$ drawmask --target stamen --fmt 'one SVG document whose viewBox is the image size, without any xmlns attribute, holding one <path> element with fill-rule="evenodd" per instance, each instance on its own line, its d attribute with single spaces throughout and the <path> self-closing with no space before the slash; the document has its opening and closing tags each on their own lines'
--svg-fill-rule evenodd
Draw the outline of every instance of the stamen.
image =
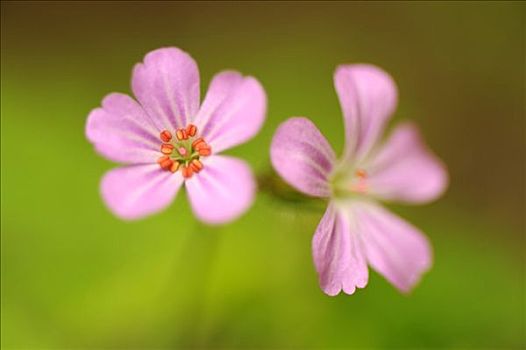
<svg viewBox="0 0 526 350">
<path fill-rule="evenodd" d="M 201 170 L 203 169 L 203 165 L 198 159 L 194 159 L 190 164 L 190 166 L 195 173 L 197 173 Z"/>
<path fill-rule="evenodd" d="M 201 138 L 199 138 L 192 142 L 192 146 L 193 148 L 197 148 L 198 145 L 202 143 L 203 143 L 207 144 L 206 143 L 203 138 L 199 137 Z"/>
<path fill-rule="evenodd" d="M 201 138 L 197 140 L 192 144 L 192 145 L 197 152 L 202 156 L 207 156 L 211 154 L 211 147 Z"/>
<path fill-rule="evenodd" d="M 210 147 L 207 143 L 203 141 L 203 142 L 198 143 L 194 148 L 198 151 L 201 149 L 207 148 L 211 148 Z"/>
<path fill-rule="evenodd" d="M 195 135 L 197 131 L 197 127 L 195 125 L 191 124 L 189 124 L 186 129 L 186 133 L 191 137 L 195 136 Z"/>
<path fill-rule="evenodd" d="M 160 138 L 164 143 L 169 142 L 172 138 L 172 134 L 167 130 L 163 130 L 160 134 Z"/>
<path fill-rule="evenodd" d="M 165 155 L 166 156 L 162 156 L 158 158 L 157 163 L 160 164 L 164 161 L 168 159 L 170 159 L 170 157 Z"/>
<path fill-rule="evenodd" d="M 366 193 L 367 191 L 367 181 L 366 183 L 367 177 L 367 173 L 365 170 L 361 169 L 357 169 L 355 173 L 355 175 L 357 178 L 357 182 L 352 184 L 350 187 L 351 191 L 359 193 Z"/>
<path fill-rule="evenodd" d="M 167 158 L 160 162 L 160 167 L 165 170 L 170 170 L 174 162 L 173 161 L 173 160 L 168 157 Z"/>
<path fill-rule="evenodd" d="M 182 167 L 182 176 L 185 178 L 190 178 L 192 176 L 193 172 L 192 168 L 186 165 Z"/>
<path fill-rule="evenodd" d="M 185 129 L 178 129 L 176 132 L 177 139 L 180 141 L 185 140 L 188 138 L 187 134 Z"/>
<path fill-rule="evenodd" d="M 161 151 L 163 154 L 170 155 L 172 152 L 174 148 L 175 147 L 171 144 L 168 144 L 166 143 L 161 145 Z"/>
<path fill-rule="evenodd" d="M 210 146 L 206 146 L 206 149 L 205 147 L 197 149 L 199 155 L 202 156 L 209 156 L 211 153 L 211 148 Z"/>
<path fill-rule="evenodd" d="M 362 169 L 358 169 L 357 171 L 356 169 L 355 175 L 360 178 L 366 178 L 367 176 L 367 175 L 366 171 Z"/>
<path fill-rule="evenodd" d="M 173 162 L 172 167 L 171 165 L 170 170 L 173 174 L 174 173 L 179 169 L 180 165 L 180 163 L 176 161 L 177 162 Z"/>
</svg>

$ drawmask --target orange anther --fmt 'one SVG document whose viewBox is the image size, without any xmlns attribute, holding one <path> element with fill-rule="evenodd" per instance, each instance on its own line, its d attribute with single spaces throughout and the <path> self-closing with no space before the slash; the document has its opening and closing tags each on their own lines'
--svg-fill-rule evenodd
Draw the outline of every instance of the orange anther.
<svg viewBox="0 0 526 350">
<path fill-rule="evenodd" d="M 195 173 L 197 173 L 201 170 L 203 169 L 203 164 L 198 159 L 194 159 L 190 164 L 190 166 Z"/>
<path fill-rule="evenodd" d="M 366 171 L 362 169 L 358 169 L 355 174 L 356 174 L 357 177 L 362 178 L 366 178 L 367 176 L 367 175 Z"/>
<path fill-rule="evenodd" d="M 174 148 L 175 147 L 171 144 L 162 144 L 161 147 L 161 151 L 162 153 L 167 155 L 171 154 Z"/>
<path fill-rule="evenodd" d="M 159 163 L 161 168 L 165 170 L 170 170 L 173 164 L 173 160 L 168 157 Z"/>
<path fill-rule="evenodd" d="M 178 129 L 176 132 L 177 139 L 181 141 L 182 140 L 186 140 L 188 137 L 185 129 Z"/>
<path fill-rule="evenodd" d="M 160 164 L 166 160 L 171 158 L 169 157 L 165 155 L 166 156 L 162 156 L 158 158 L 157 163 Z"/>
<path fill-rule="evenodd" d="M 179 169 L 180 163 L 178 162 L 173 162 L 173 163 L 170 168 L 169 170 L 173 173 L 174 173 Z"/>
<path fill-rule="evenodd" d="M 192 142 L 192 147 L 195 148 L 200 144 L 202 143 L 206 144 L 206 143 L 203 138 L 200 138 L 196 139 L 196 140 Z"/>
<path fill-rule="evenodd" d="M 202 149 L 206 149 L 211 147 L 205 142 L 200 142 L 202 143 L 197 144 L 195 148 L 193 148 L 197 151 L 201 150 Z"/>
<path fill-rule="evenodd" d="M 191 137 L 195 136 L 195 135 L 197 131 L 197 127 L 195 125 L 191 124 L 189 124 L 186 129 L 186 133 Z"/>
<path fill-rule="evenodd" d="M 183 139 L 183 135 L 182 130 L 178 129 L 176 132 L 176 136 L 178 140 L 182 140 Z"/>
<path fill-rule="evenodd" d="M 193 172 L 192 168 L 188 166 L 183 166 L 182 169 L 182 176 L 185 178 L 190 178 L 192 176 Z"/>
<path fill-rule="evenodd" d="M 207 145 L 206 147 L 202 147 L 197 150 L 199 154 L 199 155 L 204 156 L 209 156 L 211 153 L 211 147 Z"/>
<path fill-rule="evenodd" d="M 167 130 L 163 130 L 160 134 L 160 139 L 164 142 L 169 142 L 172 138 L 172 134 Z"/>
</svg>

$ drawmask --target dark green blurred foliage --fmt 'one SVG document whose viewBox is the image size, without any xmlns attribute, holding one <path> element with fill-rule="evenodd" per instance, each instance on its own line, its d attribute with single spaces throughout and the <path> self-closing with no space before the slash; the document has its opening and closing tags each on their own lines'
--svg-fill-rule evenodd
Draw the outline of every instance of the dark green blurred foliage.
<svg viewBox="0 0 526 350">
<path fill-rule="evenodd" d="M 121 2 L 1 2 L 1 78 L 2 348 L 384 348 L 517 348 L 525 346 L 525 88 L 525 6 L 521 3 L 493 2 L 366 2 L 217 3 Z M 268 146 L 276 126 L 291 115 L 310 116 L 338 150 L 343 144 L 342 120 L 331 77 L 338 63 L 371 62 L 391 72 L 399 85 L 400 101 L 393 123 L 406 118 L 419 124 L 429 145 L 448 165 L 451 177 L 450 189 L 440 201 L 423 207 L 390 207 L 424 230 L 434 244 L 435 266 L 409 298 L 400 294 L 374 272 L 367 288 L 351 296 L 327 297 L 319 290 L 310 252 L 310 240 L 323 211 L 323 204 L 308 205 L 293 196 L 278 201 L 272 194 L 277 184 L 268 179 L 251 211 L 229 226 L 207 227 L 194 220 L 183 192 L 166 212 L 138 222 L 121 222 L 105 210 L 97 187 L 102 173 L 114 166 L 96 154 L 84 136 L 85 118 L 107 92 L 129 92 L 130 69 L 150 50 L 172 44 L 190 52 L 200 66 L 203 95 L 214 72 L 230 67 L 260 78 L 269 96 L 268 120 L 257 138 L 229 152 L 247 159 L 264 180 L 269 167 Z"/>
</svg>

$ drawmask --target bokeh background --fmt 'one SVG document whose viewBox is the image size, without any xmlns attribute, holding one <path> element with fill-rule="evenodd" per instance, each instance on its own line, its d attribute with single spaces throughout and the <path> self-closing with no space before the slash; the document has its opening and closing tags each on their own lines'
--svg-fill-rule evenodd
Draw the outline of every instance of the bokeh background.
<svg viewBox="0 0 526 350">
<path fill-rule="evenodd" d="M 267 348 L 524 348 L 525 342 L 525 37 L 526 7 L 520 3 L 492 2 L 367 2 L 213 3 L 137 2 L 4 2 L 1 7 L 1 340 L 3 349 L 76 348 Z M 327 297 L 319 290 L 310 252 L 311 238 L 324 208 L 281 200 L 266 191 L 259 194 L 253 208 L 239 220 L 227 226 L 209 227 L 195 221 L 183 192 L 167 211 L 138 222 L 122 222 L 110 214 L 100 199 L 98 185 L 102 174 L 114 165 L 97 155 L 83 135 L 86 116 L 109 91 L 129 92 L 131 67 L 152 49 L 174 45 L 191 53 L 200 67 L 203 95 L 213 74 L 229 67 L 260 78 L 269 96 L 268 120 L 258 137 L 229 152 L 247 159 L 260 175 L 269 172 L 268 146 L 276 126 L 292 114 L 309 116 L 338 150 L 343 144 L 342 120 L 331 76 L 338 63 L 371 62 L 391 71 L 400 89 L 400 103 L 392 124 L 407 118 L 419 124 L 429 145 L 448 164 L 451 180 L 449 190 L 441 200 L 422 207 L 389 207 L 424 230 L 434 244 L 435 266 L 410 296 L 403 296 L 373 271 L 368 287 L 352 296 Z"/>
</svg>

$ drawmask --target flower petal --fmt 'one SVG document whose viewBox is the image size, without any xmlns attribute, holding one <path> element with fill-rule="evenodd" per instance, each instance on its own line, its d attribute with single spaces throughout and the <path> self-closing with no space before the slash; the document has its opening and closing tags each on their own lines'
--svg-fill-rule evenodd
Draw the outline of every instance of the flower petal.
<svg viewBox="0 0 526 350">
<path fill-rule="evenodd" d="M 194 122 L 207 142 L 211 145 L 214 152 L 219 152 L 244 142 L 253 137 L 260 129 L 265 118 L 266 110 L 266 94 L 260 83 L 254 77 L 243 77 L 240 73 L 232 71 L 226 71 L 218 74 L 213 78 L 204 101 Z"/>
<path fill-rule="evenodd" d="M 144 63 L 138 63 L 134 68 L 132 80 L 132 89 L 135 95 L 156 126 L 158 130 L 172 130 L 178 127 L 184 127 L 194 117 L 198 110 L 200 100 L 199 73 L 197 65 L 190 55 L 176 47 L 157 49 L 147 54 L 144 59 Z"/>
<path fill-rule="evenodd" d="M 355 226 L 347 213 L 342 213 L 337 211 L 333 204 L 330 204 L 328 208 L 316 230 L 312 244 L 314 263 L 319 276 L 319 280 L 320 286 L 325 293 L 332 296 L 337 295 L 342 289 L 347 294 L 354 294 L 356 287 L 363 288 L 367 285 L 368 279 L 368 271 L 361 243 L 358 237 Z"/>
<path fill-rule="evenodd" d="M 368 182 L 369 190 L 372 194 L 387 200 L 393 200 L 411 203 L 419 203 L 431 201 L 440 196 L 447 187 L 448 179 L 447 171 L 441 161 L 429 151 L 421 139 L 418 129 L 413 124 L 405 123 L 397 127 L 376 155 L 372 155 L 370 163 L 366 166 L 369 177 Z"/>
<path fill-rule="evenodd" d="M 285 181 L 298 190 L 311 196 L 326 197 L 330 197 L 330 189 L 328 183 L 328 177 L 332 170 L 335 160 L 335 155 L 329 143 L 314 124 L 309 119 L 302 117 L 295 117 L 287 120 L 279 126 L 273 138 L 271 146 L 271 160 L 274 168 Z"/>
<path fill-rule="evenodd" d="M 109 209 L 116 215 L 124 219 L 138 219 L 161 210 L 168 206 L 172 201 L 177 193 L 183 182 L 182 176 L 160 169 L 159 165 L 155 164 L 138 165 L 119 168 L 109 171 L 103 178 L 101 184 L 102 195 Z"/>
<path fill-rule="evenodd" d="M 214 224 L 223 223 L 235 219 L 247 210 L 252 203 L 255 195 L 256 185 L 252 172 L 248 164 L 241 160 L 227 156 L 214 155 L 203 159 L 204 168 L 197 174 L 193 175 L 190 179 L 186 180 L 186 187 L 192 208 L 196 216 L 207 223 Z"/>
<path fill-rule="evenodd" d="M 368 203 L 366 204 L 355 205 L 353 209 L 360 224 L 360 232 L 368 263 L 398 289 L 404 292 L 409 292 L 421 278 L 422 274 L 432 266 L 432 253 L 430 245 L 426 237 L 416 228 L 378 205 Z"/>
<path fill-rule="evenodd" d="M 376 66 L 364 64 L 356 64 L 352 65 L 343 65 L 338 67 L 334 75 L 334 82 L 344 117 L 346 144 L 344 154 L 345 160 L 358 161 L 362 159 L 376 142 L 386 122 L 396 108 L 397 100 L 397 88 L 389 74 Z"/>
<path fill-rule="evenodd" d="M 112 93 L 105 97 L 102 102 L 102 107 L 92 110 L 88 117 L 86 127 L 86 136 L 94 145 L 98 152 L 109 159 L 117 162 L 130 163 L 147 163 L 155 161 L 160 143 L 158 139 L 157 131 L 140 105 L 130 97 L 124 94 L 116 93 Z"/>
</svg>

